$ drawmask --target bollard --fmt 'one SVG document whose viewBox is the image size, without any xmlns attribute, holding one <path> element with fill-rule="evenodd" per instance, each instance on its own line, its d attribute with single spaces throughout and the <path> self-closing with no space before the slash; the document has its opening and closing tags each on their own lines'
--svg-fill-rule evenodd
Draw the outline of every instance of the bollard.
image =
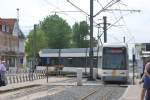
<svg viewBox="0 0 150 100">
<path fill-rule="evenodd" d="M 28 74 L 26 74 L 26 81 L 28 81 Z"/>
<path fill-rule="evenodd" d="M 93 68 L 93 79 L 96 80 L 97 76 L 97 68 Z"/>
<path fill-rule="evenodd" d="M 25 75 L 23 74 L 22 78 L 22 82 L 25 82 Z"/>
<path fill-rule="evenodd" d="M 18 75 L 16 75 L 16 83 L 19 83 Z"/>
<path fill-rule="evenodd" d="M 13 76 L 13 83 L 15 83 L 15 76 Z"/>
<path fill-rule="evenodd" d="M 21 75 L 19 76 L 20 84 L 22 81 L 21 76 L 23 75 Z"/>
<path fill-rule="evenodd" d="M 77 86 L 81 86 L 82 84 L 82 69 L 81 68 L 77 68 Z"/>
<path fill-rule="evenodd" d="M 38 76 L 36 71 L 36 79 L 38 79 Z"/>
<path fill-rule="evenodd" d="M 9 81 L 11 85 L 12 84 L 12 80 L 10 75 L 9 77 Z"/>
</svg>

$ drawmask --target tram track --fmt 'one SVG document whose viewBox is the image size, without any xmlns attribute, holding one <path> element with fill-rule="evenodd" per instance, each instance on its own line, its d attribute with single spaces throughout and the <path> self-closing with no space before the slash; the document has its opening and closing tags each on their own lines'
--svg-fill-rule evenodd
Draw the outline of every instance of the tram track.
<svg viewBox="0 0 150 100">
<path fill-rule="evenodd" d="M 95 90 L 91 89 L 93 90 L 87 90 L 92 92 L 90 92 L 85 95 L 81 96 L 78 100 L 92 100 L 90 99 L 95 100 L 115 100 L 113 97 L 114 94 L 117 88 L 122 87 L 123 86 L 117 85 L 106 85 L 108 86 L 104 86 Z M 109 88 L 110 86 L 110 90 Z M 114 88 L 115 86 L 116 88 Z"/>
</svg>

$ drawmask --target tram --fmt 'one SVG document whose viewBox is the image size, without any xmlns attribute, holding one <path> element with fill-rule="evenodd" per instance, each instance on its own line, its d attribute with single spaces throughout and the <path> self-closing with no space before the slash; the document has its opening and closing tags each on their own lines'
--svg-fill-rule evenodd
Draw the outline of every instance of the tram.
<svg viewBox="0 0 150 100">
<path fill-rule="evenodd" d="M 126 82 L 128 81 L 129 72 L 128 68 L 129 64 L 128 57 L 128 48 L 127 44 L 123 43 L 119 44 L 111 44 L 105 43 L 104 45 L 103 43 L 102 54 L 102 58 L 101 73 L 101 77 L 102 81 L 111 81 Z"/>
</svg>

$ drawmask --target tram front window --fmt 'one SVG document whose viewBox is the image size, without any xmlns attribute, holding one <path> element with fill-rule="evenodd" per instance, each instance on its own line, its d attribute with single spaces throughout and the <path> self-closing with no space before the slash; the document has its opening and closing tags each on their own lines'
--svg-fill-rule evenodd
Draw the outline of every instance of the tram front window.
<svg viewBox="0 0 150 100">
<path fill-rule="evenodd" d="M 102 65 L 103 69 L 118 69 L 125 70 L 126 68 L 126 57 L 124 56 L 126 56 L 124 52 L 114 52 L 116 53 L 109 52 L 105 52 L 104 50 L 103 57 L 103 67 Z"/>
</svg>

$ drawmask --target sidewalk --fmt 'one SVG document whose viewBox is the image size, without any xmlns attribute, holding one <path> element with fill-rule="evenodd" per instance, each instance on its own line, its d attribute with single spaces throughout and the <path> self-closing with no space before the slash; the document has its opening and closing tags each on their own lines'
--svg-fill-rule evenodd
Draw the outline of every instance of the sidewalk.
<svg viewBox="0 0 150 100">
<path fill-rule="evenodd" d="M 46 78 L 42 79 L 38 79 L 38 80 L 31 81 L 20 83 L 9 84 L 5 86 L 0 87 L 0 93 L 2 93 L 6 92 L 20 89 L 30 87 L 32 87 L 44 84 L 53 83 L 51 82 L 62 81 L 70 78 L 58 77 L 49 77 L 48 82 L 49 83 L 47 83 Z"/>
<path fill-rule="evenodd" d="M 137 83 L 140 81 L 136 80 L 138 81 L 134 84 L 136 85 L 129 85 L 125 92 L 121 98 L 118 100 L 140 100 L 141 91 L 142 87 L 143 86 Z"/>
</svg>

